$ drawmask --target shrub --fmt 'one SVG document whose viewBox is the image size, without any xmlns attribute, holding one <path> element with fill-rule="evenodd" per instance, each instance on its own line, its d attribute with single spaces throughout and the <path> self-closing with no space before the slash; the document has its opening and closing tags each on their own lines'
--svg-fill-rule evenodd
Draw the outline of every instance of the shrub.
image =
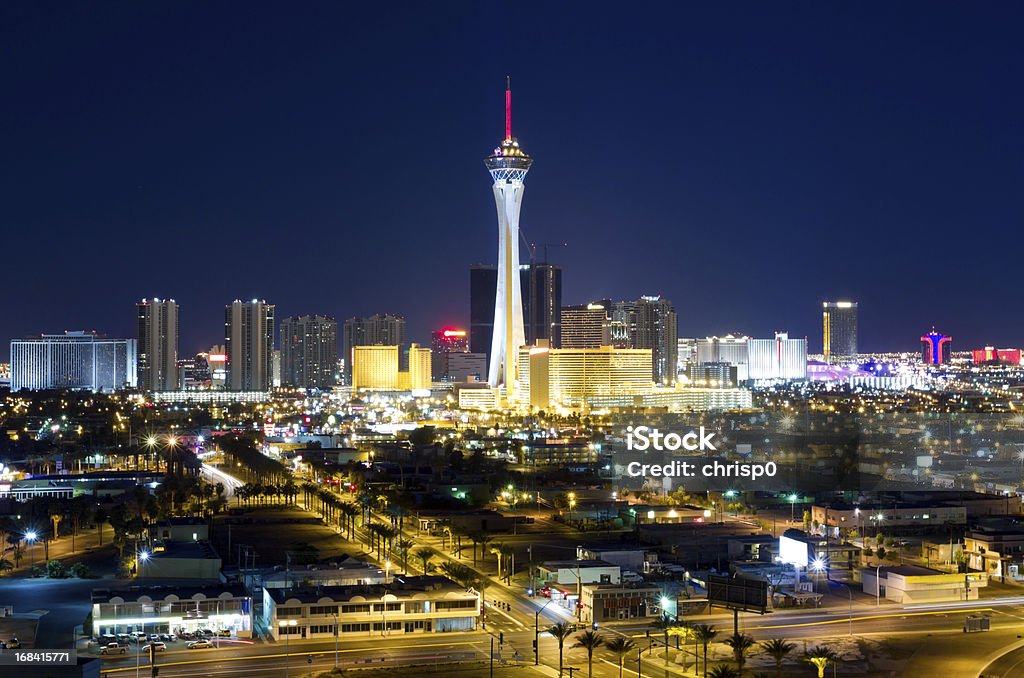
<svg viewBox="0 0 1024 678">
<path fill-rule="evenodd" d="M 61 561 L 52 558 L 46 565 L 46 573 L 48 577 L 56 579 L 64 578 L 68 575 L 65 567 Z"/>
</svg>

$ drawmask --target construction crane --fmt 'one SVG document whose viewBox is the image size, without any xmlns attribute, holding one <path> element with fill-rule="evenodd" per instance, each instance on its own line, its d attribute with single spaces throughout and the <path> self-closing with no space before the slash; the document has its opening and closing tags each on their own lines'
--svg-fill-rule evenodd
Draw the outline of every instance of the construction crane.
<svg viewBox="0 0 1024 678">
<path fill-rule="evenodd" d="M 552 243 L 532 243 L 527 241 L 523 232 L 520 228 L 520 234 L 524 243 L 527 247 L 530 255 L 529 259 L 531 267 L 536 263 L 536 251 L 538 246 L 543 248 L 544 252 L 544 258 L 542 263 L 547 264 L 548 262 L 548 247 L 568 247 L 568 242 Z"/>
</svg>

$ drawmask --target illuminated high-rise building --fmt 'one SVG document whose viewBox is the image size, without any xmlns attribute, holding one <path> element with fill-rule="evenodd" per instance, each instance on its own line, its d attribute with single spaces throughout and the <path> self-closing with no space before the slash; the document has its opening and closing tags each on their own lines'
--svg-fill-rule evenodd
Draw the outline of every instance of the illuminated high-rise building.
<svg viewBox="0 0 1024 678">
<path fill-rule="evenodd" d="M 376 314 L 368 317 L 354 317 L 345 321 L 343 328 L 343 358 L 345 362 L 346 376 L 351 378 L 352 372 L 352 349 L 357 346 L 393 345 L 405 348 L 406 344 L 406 322 L 403 316 L 392 314 Z M 404 362 L 405 354 L 400 351 L 400 362 Z"/>
<path fill-rule="evenodd" d="M 225 308 L 225 343 L 227 358 L 227 391 L 266 391 L 272 386 L 275 321 L 275 306 L 254 298 L 250 303 L 236 300 Z"/>
<path fill-rule="evenodd" d="M 493 386 L 504 385 L 509 396 L 514 391 L 519 350 L 526 342 L 523 320 L 522 292 L 519 271 L 519 219 L 524 187 L 524 180 L 533 162 L 512 135 L 511 124 L 511 89 L 507 82 L 505 101 L 505 138 L 484 161 L 493 181 L 492 188 L 498 215 L 498 256 L 493 329 L 488 380 Z"/>
<path fill-rule="evenodd" d="M 754 380 L 803 380 L 807 378 L 807 359 L 806 338 L 789 338 L 788 333 L 776 333 L 774 339 L 749 339 L 747 347 L 749 358 L 748 378 Z"/>
<path fill-rule="evenodd" d="M 366 390 L 375 391 L 394 391 L 427 390 L 431 389 L 431 350 L 413 343 L 407 351 L 406 361 L 410 368 L 402 371 L 399 367 L 399 355 L 404 351 L 397 345 L 354 346 L 352 350 L 352 391 Z"/>
<path fill-rule="evenodd" d="M 638 349 L 651 349 L 653 355 L 652 378 L 658 384 L 670 385 L 675 383 L 677 374 L 678 336 L 678 317 L 671 302 L 658 296 L 645 296 L 635 301 L 616 302 L 612 307 L 610 326 L 611 343 L 616 347 Z"/>
<path fill-rule="evenodd" d="M 540 340 L 547 340 L 550 346 L 557 348 L 561 345 L 562 269 L 557 264 L 543 263 L 532 263 L 525 267 L 526 282 L 521 283 L 524 294 L 523 306 L 525 339 L 527 345 L 534 345 Z"/>
<path fill-rule="evenodd" d="M 519 265 L 519 276 L 522 299 L 523 325 L 526 345 L 532 345 L 541 338 L 553 345 L 560 342 L 560 316 L 562 292 L 562 271 L 559 265 L 547 263 Z M 496 265 L 475 264 L 470 266 L 470 312 L 469 351 L 487 354 L 492 349 L 498 270 Z"/>
<path fill-rule="evenodd" d="M 354 346 L 352 350 L 352 380 L 351 384 L 353 392 L 364 390 L 398 391 L 399 387 L 399 372 L 398 367 L 399 347 L 395 345 L 387 346 L 376 345 L 372 346 Z"/>
<path fill-rule="evenodd" d="M 147 391 L 171 391 L 179 388 L 178 363 L 179 342 L 178 305 L 173 299 L 154 299 L 144 299 L 136 305 L 138 365 L 137 374 L 140 389 Z"/>
<path fill-rule="evenodd" d="M 722 337 L 707 337 L 694 340 L 693 357 L 690 366 L 692 379 L 694 374 L 701 374 L 700 367 L 706 365 L 729 365 L 736 368 L 738 382 L 745 382 L 748 378 L 748 371 L 750 360 L 748 343 L 752 340 L 746 336 L 730 334 Z"/>
<path fill-rule="evenodd" d="M 451 327 L 432 332 L 432 379 L 439 382 L 449 380 L 449 354 L 458 353 L 465 353 L 469 351 L 469 333 L 465 330 Z"/>
<path fill-rule="evenodd" d="M 316 315 L 307 315 L 287 318 L 282 321 L 280 335 L 281 369 L 281 384 L 287 386 L 296 386 L 304 388 L 327 388 L 333 385 L 337 358 L 337 322 L 332 317 Z"/>
<path fill-rule="evenodd" d="M 948 364 L 950 357 L 952 337 L 936 332 L 933 327 L 932 331 L 926 334 L 921 337 L 922 347 L 922 357 L 924 364 L 936 366 L 946 364 Z"/>
<path fill-rule="evenodd" d="M 409 390 L 429 390 L 432 385 L 432 352 L 430 348 L 420 347 L 414 343 L 410 346 L 408 357 L 408 363 L 409 367 L 408 371 L 409 385 Z"/>
<path fill-rule="evenodd" d="M 608 346 L 589 349 L 550 349 L 542 341 L 540 346 L 524 347 L 520 350 L 519 390 L 516 397 L 520 403 L 538 409 L 546 409 L 554 404 L 569 407 L 584 407 L 595 397 L 643 395 L 651 393 L 654 387 L 652 380 L 652 351 L 648 349 L 618 349 Z"/>
<path fill-rule="evenodd" d="M 58 335 L 45 335 L 10 341 L 11 368 L 11 391 L 28 390 L 64 389 L 110 392 L 126 388 L 135 388 L 137 384 L 137 343 L 135 339 L 107 339 L 86 331 L 67 331 Z"/>
<path fill-rule="evenodd" d="M 587 304 L 563 307 L 561 311 L 561 348 L 595 348 L 611 345 L 608 311 L 606 304 L 599 302 Z"/>
<path fill-rule="evenodd" d="M 858 303 L 849 301 L 839 301 L 835 302 L 823 302 L 823 352 L 826 362 L 830 361 L 833 357 L 852 357 L 858 355 Z"/>
</svg>

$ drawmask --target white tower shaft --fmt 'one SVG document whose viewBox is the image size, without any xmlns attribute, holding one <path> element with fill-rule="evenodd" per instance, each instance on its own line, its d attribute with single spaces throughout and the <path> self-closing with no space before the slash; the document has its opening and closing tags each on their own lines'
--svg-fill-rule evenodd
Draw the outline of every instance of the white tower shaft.
<svg viewBox="0 0 1024 678">
<path fill-rule="evenodd" d="M 519 272 L 519 220 L 522 198 L 525 187 L 521 178 L 507 178 L 497 177 L 494 182 L 493 189 L 497 210 L 499 233 L 497 278 L 494 319 L 488 380 L 492 386 L 505 385 L 507 393 L 511 394 L 515 387 L 519 348 L 525 344 L 522 303 L 521 279 Z"/>
</svg>

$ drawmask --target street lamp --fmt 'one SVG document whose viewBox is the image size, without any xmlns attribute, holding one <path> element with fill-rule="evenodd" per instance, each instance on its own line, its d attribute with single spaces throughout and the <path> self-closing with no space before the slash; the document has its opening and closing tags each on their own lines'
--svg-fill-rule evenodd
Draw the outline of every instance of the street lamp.
<svg viewBox="0 0 1024 678">
<path fill-rule="evenodd" d="M 390 560 L 385 561 L 385 569 L 386 567 L 385 576 L 385 583 L 389 583 L 389 572 L 392 564 Z"/>
<path fill-rule="evenodd" d="M 791 493 L 788 498 L 791 504 L 791 523 L 795 521 L 795 503 L 799 496 L 795 493 Z"/>
<path fill-rule="evenodd" d="M 338 617 L 336 613 L 331 614 L 334 620 L 335 651 L 335 672 L 337 672 L 339 665 L 339 651 L 338 647 L 339 631 L 340 631 L 339 626 Z"/>
<path fill-rule="evenodd" d="M 289 636 L 291 635 L 290 631 L 284 633 L 286 641 L 286 651 L 285 674 L 286 678 L 289 676 Z M 297 620 L 293 619 L 287 620 L 279 620 L 278 625 L 280 629 L 291 628 L 297 626 Z"/>
<path fill-rule="evenodd" d="M 34 569 L 34 544 L 36 540 L 38 535 L 33 529 L 25 533 L 25 539 L 29 542 L 30 546 L 30 554 L 31 568 Z"/>
<path fill-rule="evenodd" d="M 151 435 L 146 438 L 145 443 L 148 449 L 147 460 L 147 471 L 150 467 L 150 461 L 154 454 L 154 450 L 158 444 L 158 440 L 155 436 Z"/>
<path fill-rule="evenodd" d="M 534 643 L 535 665 L 539 665 L 539 616 L 546 606 L 554 600 L 550 599 L 539 608 L 535 614 L 535 638 Z"/>
<path fill-rule="evenodd" d="M 810 564 L 810 569 L 816 573 L 815 582 L 815 589 L 817 590 L 820 578 L 820 574 L 825 568 L 825 564 L 822 558 L 819 556 L 814 559 Z"/>
</svg>

